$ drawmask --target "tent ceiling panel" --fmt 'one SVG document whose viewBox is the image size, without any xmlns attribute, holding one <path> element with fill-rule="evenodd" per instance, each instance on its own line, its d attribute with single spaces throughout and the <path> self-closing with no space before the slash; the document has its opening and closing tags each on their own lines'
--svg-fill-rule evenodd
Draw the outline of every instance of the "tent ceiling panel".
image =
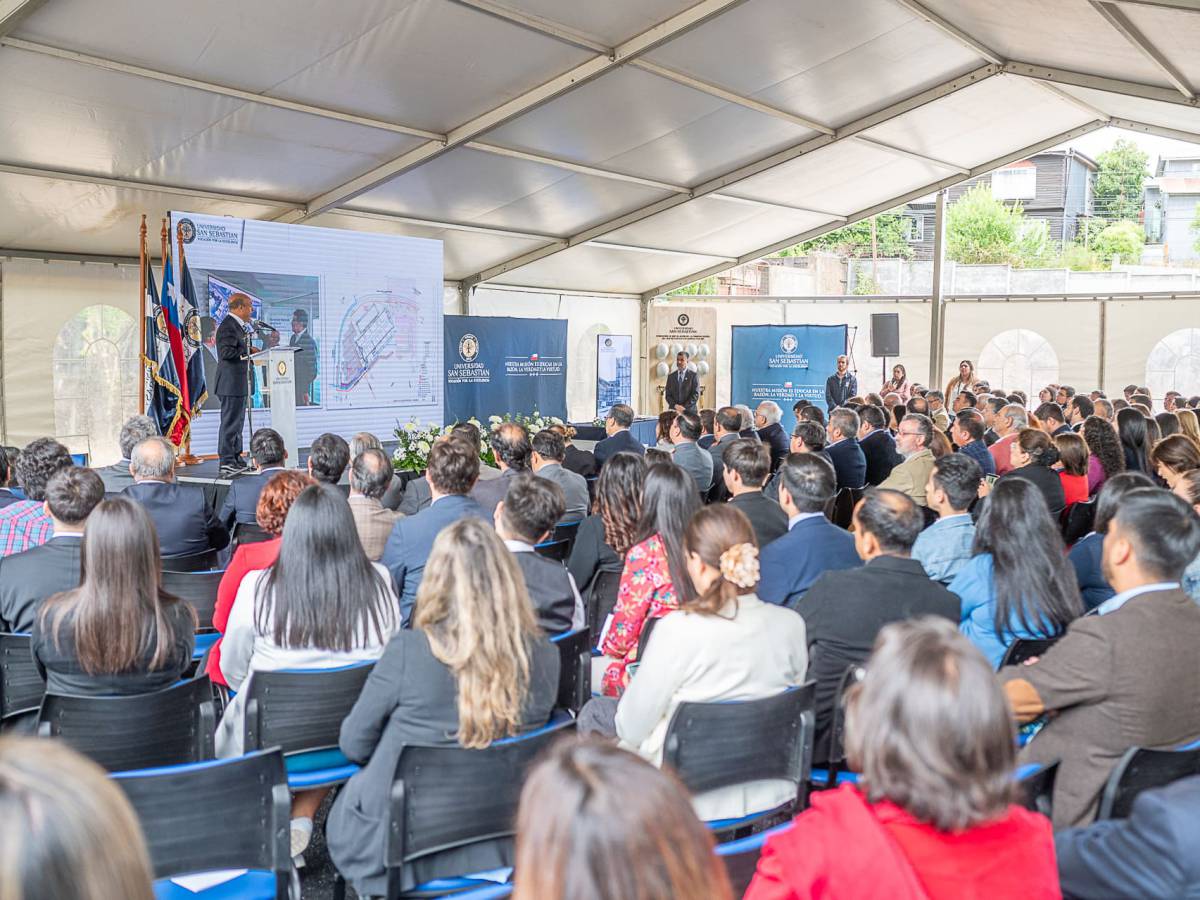
<svg viewBox="0 0 1200 900">
<path fill-rule="evenodd" d="M 1138 97 L 1125 96 L 1071 85 L 1060 87 L 1064 91 L 1103 110 L 1112 117 L 1185 131 L 1200 136 L 1200 109 Z"/>
<path fill-rule="evenodd" d="M 596 291 L 619 293 L 636 293 L 663 271 L 673 271 L 678 278 L 697 269 L 721 263 L 722 257 L 634 252 L 597 245 L 580 245 L 538 261 L 497 279 L 499 283 L 535 286 L 561 290 Z"/>
<path fill-rule="evenodd" d="M 486 135 L 487 142 L 528 151 L 544 153 L 639 176 L 683 184 L 694 184 L 718 173 L 813 136 L 817 133 L 724 101 L 637 69 L 625 67 L 559 98 Z"/>
<path fill-rule="evenodd" d="M 1193 90 L 1200 89 L 1200 54 L 1196 53 L 1200 45 L 1200 15 L 1177 10 L 1145 6 L 1125 6 L 1121 10 L 1127 17 L 1152 43 L 1184 77 Z"/>
<path fill-rule="evenodd" d="M 539 233 L 566 234 L 668 195 L 665 191 L 568 172 L 552 166 L 458 148 L 356 199 L 355 207 L 429 218 L 525 230 L 534 222 Z"/>
<path fill-rule="evenodd" d="M 503 0 L 503 6 L 557 23 L 589 36 L 608 46 L 614 46 L 643 30 L 651 24 L 664 21 L 690 7 L 695 0 L 641 0 L 637 3 L 603 2 L 587 2 L 565 3 L 560 0 Z"/>
<path fill-rule="evenodd" d="M 1093 74 L 1110 74 L 1118 70 L 1130 80 L 1169 85 L 1161 71 L 1105 21 L 1087 0 L 1005 0 L 1001 4 L 991 0 L 921 0 L 925 6 L 1005 58 L 1045 64 Z"/>
<path fill-rule="evenodd" d="M 642 246 L 663 246 L 719 256 L 742 253 L 770 242 L 781 235 L 799 233 L 830 221 L 830 217 L 814 213 L 744 204 L 705 196 L 611 233 L 603 238 L 604 242 Z"/>
<path fill-rule="evenodd" d="M 869 130 L 867 135 L 893 145 L 968 167 L 972 167 L 996 156 L 995 148 L 1007 142 L 1014 146 L 1029 146 L 1046 134 L 1061 131 L 1096 118 L 1077 106 L 1030 81 L 1003 75 L 982 82 Z"/>
</svg>

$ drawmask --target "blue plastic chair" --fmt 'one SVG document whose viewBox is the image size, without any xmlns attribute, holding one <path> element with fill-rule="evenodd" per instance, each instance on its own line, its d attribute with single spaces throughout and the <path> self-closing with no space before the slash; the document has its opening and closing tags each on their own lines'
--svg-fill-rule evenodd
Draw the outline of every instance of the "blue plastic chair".
<svg viewBox="0 0 1200 900">
<path fill-rule="evenodd" d="M 23 633 L 0 633 L 0 731 L 6 722 L 12 722 L 18 717 L 30 716 L 39 709 L 45 690 L 45 684 L 33 663 L 30 635 Z"/>
<path fill-rule="evenodd" d="M 789 822 L 741 839 L 717 845 L 714 852 L 724 863 L 732 888 L 733 897 L 742 897 L 753 878 L 762 849 L 768 839 L 791 828 L 793 822 Z"/>
<path fill-rule="evenodd" d="M 1194 740 L 1170 749 L 1158 750 L 1131 746 L 1114 767 L 1101 794 L 1098 819 L 1125 818 L 1129 816 L 1136 798 L 1143 791 L 1165 786 L 1183 778 L 1200 775 L 1200 740 Z"/>
</svg>

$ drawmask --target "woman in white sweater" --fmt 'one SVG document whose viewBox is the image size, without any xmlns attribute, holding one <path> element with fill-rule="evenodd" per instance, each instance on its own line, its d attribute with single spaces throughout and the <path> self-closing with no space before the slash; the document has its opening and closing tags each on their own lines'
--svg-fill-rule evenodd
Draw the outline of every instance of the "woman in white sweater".
<svg viewBox="0 0 1200 900">
<path fill-rule="evenodd" d="M 247 573 L 238 588 L 222 644 L 221 669 L 232 692 L 237 692 L 223 716 L 216 734 L 218 757 L 234 757 L 243 753 L 244 699 L 254 672 L 287 669 L 324 669 L 377 660 L 400 625 L 399 604 L 387 569 L 365 557 L 348 504 L 333 488 L 313 484 L 298 495 L 286 517 L 277 562 L 270 568 Z M 311 819 L 327 790 L 300 792 L 293 799 L 292 854 L 302 854 L 311 834 Z"/>
<path fill-rule="evenodd" d="M 731 505 L 708 506 L 695 515 L 684 535 L 688 570 L 697 598 L 658 621 L 641 664 L 617 706 L 615 724 L 621 744 L 660 766 L 667 727 L 678 704 L 687 701 L 707 702 L 756 699 L 774 695 L 804 682 L 808 664 L 806 633 L 804 619 L 790 609 L 764 603 L 753 593 L 759 577 L 758 550 L 749 520 Z M 795 785 L 776 778 L 710 791 L 695 797 L 695 808 L 701 819 L 734 818 L 777 806 L 795 793 Z"/>
</svg>

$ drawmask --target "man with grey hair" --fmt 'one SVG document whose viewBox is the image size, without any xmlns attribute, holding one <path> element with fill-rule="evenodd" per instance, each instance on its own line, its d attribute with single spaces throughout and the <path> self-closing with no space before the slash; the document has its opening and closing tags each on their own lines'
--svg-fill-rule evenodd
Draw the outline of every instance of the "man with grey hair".
<svg viewBox="0 0 1200 900">
<path fill-rule="evenodd" d="M 118 438 L 119 447 L 122 457 L 117 463 L 96 470 L 102 480 L 106 493 L 118 493 L 135 482 L 130 472 L 131 456 L 134 448 L 141 440 L 157 435 L 158 430 L 153 420 L 144 415 L 135 415 L 126 420 L 120 430 Z"/>
<path fill-rule="evenodd" d="M 739 436 L 743 438 L 748 438 L 756 441 L 760 440 L 755 427 L 755 418 L 754 414 L 746 404 L 738 404 L 734 406 L 739 412 L 741 419 L 741 426 L 739 430 Z"/>
<path fill-rule="evenodd" d="M 1102 397 L 1094 401 L 1094 410 L 1093 414 L 1101 418 L 1110 423 L 1114 422 L 1114 411 L 1112 402 Z"/>
<path fill-rule="evenodd" d="M 350 468 L 350 494 L 348 500 L 355 526 L 365 553 L 373 561 L 378 561 L 382 556 L 387 539 L 400 513 L 385 508 L 381 501 L 392 479 L 393 469 L 391 462 L 381 449 L 368 447 L 355 457 Z"/>
<path fill-rule="evenodd" d="M 142 505 L 153 520 L 159 538 L 160 552 L 163 558 L 192 556 L 225 548 L 229 542 L 229 533 L 218 519 L 199 486 L 178 484 L 175 480 L 175 452 L 171 444 L 161 437 L 149 437 L 135 445 L 131 455 L 130 471 L 135 483 L 124 490 L 123 495 Z"/>
<path fill-rule="evenodd" d="M 883 489 L 894 490 L 904 494 L 921 507 L 927 506 L 926 486 L 935 462 L 931 448 L 933 437 L 933 423 L 926 415 L 910 414 L 903 417 L 899 425 L 896 438 L 897 449 L 904 457 L 904 461 L 897 465 L 879 487 Z"/>
<path fill-rule="evenodd" d="M 1017 438 L 1019 431 L 1028 426 L 1028 416 L 1024 407 L 1016 403 L 1003 406 L 995 416 L 993 426 L 998 438 L 988 449 L 995 464 L 995 473 L 998 477 L 1012 470 L 1011 457 L 1011 445 Z"/>
<path fill-rule="evenodd" d="M 770 449 L 771 465 L 771 473 L 776 472 L 789 452 L 789 439 L 786 431 L 781 424 L 782 410 L 778 404 L 770 400 L 764 400 L 759 404 L 755 413 L 755 422 L 758 438 Z"/>
<path fill-rule="evenodd" d="M 859 415 L 851 408 L 839 407 L 830 412 L 827 428 L 828 442 L 825 449 L 833 464 L 837 475 L 837 489 L 862 489 L 866 482 L 866 458 L 858 442 L 858 434 L 860 426 Z"/>
</svg>

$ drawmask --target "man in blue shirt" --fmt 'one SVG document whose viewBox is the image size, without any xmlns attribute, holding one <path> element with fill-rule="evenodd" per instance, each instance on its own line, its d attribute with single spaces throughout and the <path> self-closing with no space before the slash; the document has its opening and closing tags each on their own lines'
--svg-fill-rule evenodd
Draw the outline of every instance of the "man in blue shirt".
<svg viewBox="0 0 1200 900">
<path fill-rule="evenodd" d="M 948 585 L 971 557 L 975 531 L 975 526 L 968 511 L 971 504 L 977 497 L 982 475 L 979 465 L 967 454 L 959 453 L 946 455 L 935 461 L 926 486 L 927 505 L 938 513 L 938 520 L 919 534 L 913 547 L 912 557 L 920 561 L 931 579 Z"/>
<path fill-rule="evenodd" d="M 981 413 L 974 409 L 964 409 L 957 414 L 951 428 L 950 437 L 958 447 L 958 452 L 966 455 L 975 460 L 984 476 L 996 474 L 994 460 L 984 440 L 985 426 Z"/>
</svg>

